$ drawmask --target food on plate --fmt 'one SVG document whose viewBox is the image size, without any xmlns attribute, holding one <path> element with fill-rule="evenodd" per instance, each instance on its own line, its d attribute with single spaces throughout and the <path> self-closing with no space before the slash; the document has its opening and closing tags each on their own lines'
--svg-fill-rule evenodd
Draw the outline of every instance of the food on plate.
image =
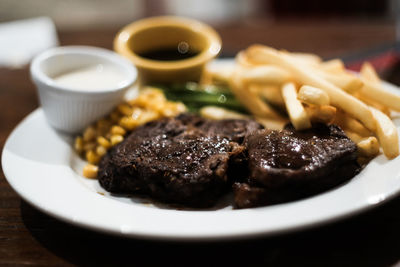
<svg viewBox="0 0 400 267">
<path fill-rule="evenodd" d="M 363 157 L 368 157 L 366 158 L 374 157 L 379 154 L 379 143 L 376 137 L 371 136 L 369 137 L 363 138 L 361 139 L 357 142 L 358 154 Z"/>
<path fill-rule="evenodd" d="M 293 53 L 259 45 L 254 45 L 238 53 L 235 64 L 206 68 L 199 84 L 193 82 L 145 86 L 137 98 L 122 103 L 106 118 L 87 128 L 75 143 L 76 150 L 87 158 L 89 164 L 83 169 L 85 177 L 98 178 L 101 186 L 109 192 L 138 194 L 165 202 L 181 204 L 192 207 L 208 207 L 216 203 L 223 194 L 233 191 L 235 208 L 244 208 L 275 204 L 304 198 L 330 189 L 352 178 L 373 158 L 381 151 L 389 159 L 399 156 L 399 143 L 397 129 L 391 119 L 391 112 L 398 110 L 396 102 L 399 96 L 383 89 L 378 75 L 370 64 L 364 64 L 359 75 L 346 71 L 343 62 L 337 59 L 325 61 L 313 54 Z"/>
<path fill-rule="evenodd" d="M 181 102 L 176 102 L 168 101 L 160 90 L 149 88 L 140 93 L 137 98 L 125 102 L 118 105 L 107 117 L 100 119 L 95 123 L 87 127 L 81 136 L 76 137 L 74 146 L 76 151 L 86 159 L 90 164 L 94 165 L 98 164 L 101 158 L 106 154 L 109 149 L 124 140 L 124 136 L 135 128 L 149 121 L 164 117 L 170 117 L 175 116 L 180 113 L 186 111 L 186 107 Z M 87 166 L 84 170 L 83 175 L 88 178 L 95 178 L 96 166 Z"/>
<path fill-rule="evenodd" d="M 278 203 L 306 197 L 329 189 L 353 177 L 360 168 L 357 162 L 357 145 L 350 140 L 338 126 L 318 124 L 305 131 L 296 131 L 292 126 L 280 131 L 264 129 L 256 121 L 239 119 L 210 120 L 195 115 L 183 114 L 173 118 L 166 118 L 148 123 L 136 129 L 121 143 L 111 149 L 99 164 L 99 181 L 102 187 L 113 193 L 133 193 L 151 197 L 164 202 L 181 204 L 192 207 L 207 207 L 214 204 L 222 195 L 231 190 L 231 186 L 234 182 L 235 202 L 236 207 L 243 208 Z M 254 189 L 258 192 L 253 194 Z"/>
<path fill-rule="evenodd" d="M 329 97 L 332 105 L 343 110 L 350 115 L 361 121 L 368 129 L 375 130 L 376 126 L 372 116 L 372 113 L 366 104 L 350 94 L 349 94 L 340 88 L 329 82 L 314 72 L 312 67 L 305 64 L 301 64 L 300 62 L 289 55 L 267 47 L 254 45 L 247 49 L 248 55 L 252 60 L 261 64 L 275 64 L 283 68 L 288 69 L 295 79 L 299 81 L 299 83 L 316 87 L 325 91 Z"/>
<path fill-rule="evenodd" d="M 115 193 L 140 193 L 165 202 L 182 204 L 194 207 L 206 207 L 214 204 L 218 197 L 225 193 L 229 187 L 229 171 L 237 168 L 234 157 L 239 157 L 245 148 L 240 145 L 247 133 L 262 128 L 257 122 L 246 120 L 234 120 L 212 121 L 193 115 L 184 114 L 174 118 L 167 118 L 148 123 L 138 128 L 121 143 L 112 149 L 101 161 L 99 167 L 99 182 L 106 190 Z"/>
<path fill-rule="evenodd" d="M 216 106 L 205 106 L 199 110 L 199 114 L 203 117 L 205 118 L 217 120 L 228 119 L 248 119 L 251 117 L 250 116 L 237 112 Z"/>
<path fill-rule="evenodd" d="M 229 84 L 232 91 L 242 103 L 257 120 L 261 122 L 261 118 L 274 123 L 270 125 L 279 125 L 282 120 L 282 104 L 285 104 L 284 111 L 288 113 L 289 120 L 298 130 L 310 128 L 312 124 L 318 122 L 339 125 L 352 140 L 357 143 L 372 136 L 378 139 L 380 147 L 388 158 L 393 158 L 399 155 L 399 142 L 395 125 L 390 119 L 392 111 L 399 111 L 400 95 L 389 91 L 382 88 L 382 83 L 372 65 L 368 63 L 363 64 L 360 75 L 347 71 L 342 61 L 338 59 L 323 61 L 318 57 L 311 54 L 301 55 L 284 51 L 279 51 L 273 48 L 261 45 L 253 45 L 245 50 L 239 52 L 236 57 L 236 63 L 232 69 L 224 68 L 224 75 L 218 75 L 218 69 L 206 72 L 208 82 L 212 81 L 214 76 L 218 76 L 220 80 L 225 79 L 222 83 Z M 383 134 L 382 129 L 383 124 L 390 134 Z M 273 78 L 270 74 L 273 70 L 277 77 Z M 371 159 L 377 154 L 368 153 Z M 293 98 L 296 93 L 300 103 Z M 366 153 L 360 153 L 360 157 L 364 157 Z M 388 143 L 392 145 L 383 145 Z"/>
<path fill-rule="evenodd" d="M 304 107 L 301 102 L 297 98 L 297 93 L 296 88 L 294 83 L 290 82 L 286 83 L 282 86 L 282 93 L 286 106 L 287 111 L 291 122 L 296 129 L 300 131 L 301 130 L 311 128 L 311 122 Z"/>
<path fill-rule="evenodd" d="M 376 123 L 377 127 L 377 132 L 376 130 L 377 137 L 382 147 L 384 153 L 387 158 L 391 159 L 396 157 L 399 155 L 398 136 L 397 128 L 396 127 L 387 115 L 377 109 L 370 107 L 372 113 Z"/>
<path fill-rule="evenodd" d="M 320 105 L 318 106 L 325 105 L 329 105 L 330 99 L 329 101 L 329 96 L 322 90 L 318 88 L 310 86 L 305 85 L 300 88 L 300 89 L 298 93 L 298 97 L 297 98 L 303 103 L 310 105 Z"/>
<path fill-rule="evenodd" d="M 342 183 L 357 174 L 360 168 L 357 162 L 357 147 L 338 126 L 318 124 L 305 131 L 296 131 L 292 125 L 281 131 L 267 130 L 260 130 L 247 136 L 244 143 L 247 148 L 249 176 L 243 181 L 234 184 L 235 205 L 239 208 L 245 208 L 285 202 L 306 197 L 326 190 Z"/>
<path fill-rule="evenodd" d="M 194 82 L 186 82 L 188 83 L 171 85 L 167 86 L 163 85 L 157 85 L 156 87 L 163 92 L 168 100 L 173 101 L 178 101 L 183 103 L 187 108 L 190 112 L 198 112 L 201 108 L 205 106 L 216 105 L 230 110 L 239 112 L 243 113 L 247 113 L 247 111 L 235 97 L 235 95 L 227 88 L 223 86 L 208 85 L 204 86 L 198 84 Z"/>
</svg>

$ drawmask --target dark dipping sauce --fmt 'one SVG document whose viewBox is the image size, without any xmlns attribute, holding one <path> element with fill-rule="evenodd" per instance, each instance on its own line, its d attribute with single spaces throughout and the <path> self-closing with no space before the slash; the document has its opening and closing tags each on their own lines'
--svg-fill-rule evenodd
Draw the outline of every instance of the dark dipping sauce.
<svg viewBox="0 0 400 267">
<path fill-rule="evenodd" d="M 139 56 L 147 59 L 161 61 L 171 61 L 182 60 L 190 58 L 195 56 L 199 54 L 199 52 L 197 51 L 189 50 L 185 51 L 181 51 L 177 48 L 166 48 L 164 49 L 155 50 L 151 51 L 147 51 L 139 54 Z"/>
</svg>

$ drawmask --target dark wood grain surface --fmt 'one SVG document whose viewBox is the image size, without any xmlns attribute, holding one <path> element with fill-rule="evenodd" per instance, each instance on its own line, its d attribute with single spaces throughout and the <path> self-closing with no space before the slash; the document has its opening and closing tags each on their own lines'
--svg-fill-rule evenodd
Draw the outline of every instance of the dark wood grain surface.
<svg viewBox="0 0 400 267">
<path fill-rule="evenodd" d="M 28 265 L 35 266 L 98 265 L 124 265 L 137 266 L 150 265 L 195 266 L 237 265 L 246 266 L 285 265 L 322 266 L 385 266 L 397 263 L 400 259 L 400 197 L 370 211 L 339 222 L 300 232 L 259 239 L 226 242 L 202 243 L 176 243 L 117 238 L 78 228 L 49 217 L 23 201 L 10 187 L 1 170 L 0 175 L 0 266 Z M 317 22 L 301 22 L 243 21 L 241 24 L 217 27 L 223 38 L 225 55 L 230 55 L 253 43 L 263 43 L 292 50 L 314 52 L 326 57 L 343 55 L 385 43 L 393 42 L 395 37 L 392 24 L 385 22 Z M 2 149 L 6 139 L 12 130 L 21 120 L 38 106 L 35 89 L 30 81 L 28 67 L 16 70 L 0 68 L 0 148 Z M 98 46 L 111 48 L 116 30 L 99 30 L 83 32 L 60 32 L 59 37 L 62 45 L 77 44 Z"/>
</svg>

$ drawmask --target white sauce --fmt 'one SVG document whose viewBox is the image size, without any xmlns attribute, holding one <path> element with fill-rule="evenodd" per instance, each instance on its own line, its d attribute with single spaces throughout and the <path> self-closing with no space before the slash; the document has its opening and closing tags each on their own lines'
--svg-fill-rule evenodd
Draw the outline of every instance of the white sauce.
<svg viewBox="0 0 400 267">
<path fill-rule="evenodd" d="M 56 83 L 61 86 L 67 87 L 73 89 L 90 89 L 103 90 L 118 87 L 126 80 L 126 76 L 116 67 L 110 64 L 99 64 L 95 65 L 91 65 L 83 68 L 79 68 L 69 72 L 64 73 L 53 78 Z"/>
</svg>

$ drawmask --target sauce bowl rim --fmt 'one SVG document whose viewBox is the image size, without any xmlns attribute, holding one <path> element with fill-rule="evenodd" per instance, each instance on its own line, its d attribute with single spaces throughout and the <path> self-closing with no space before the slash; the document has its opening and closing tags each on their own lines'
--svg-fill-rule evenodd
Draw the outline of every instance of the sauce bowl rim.
<svg viewBox="0 0 400 267">
<path fill-rule="evenodd" d="M 76 45 L 72 45 L 70 46 L 62 46 L 51 48 L 34 57 L 30 66 L 30 71 L 31 79 L 36 83 L 40 83 L 48 87 L 62 92 L 80 94 L 90 94 L 88 95 L 110 93 L 126 89 L 136 81 L 138 76 L 136 68 L 129 61 L 113 51 L 103 48 L 90 46 Z M 100 63 L 112 64 L 123 71 L 124 79 L 118 86 L 112 86 L 108 88 L 97 89 L 95 88 L 84 88 L 65 86 L 58 83 L 42 70 L 41 64 L 54 57 L 63 56 L 69 56 L 67 55 L 89 56 L 94 57 L 99 59 Z"/>
<path fill-rule="evenodd" d="M 221 50 L 221 39 L 219 35 L 211 26 L 196 20 L 182 17 L 172 16 L 159 16 L 157 17 L 152 17 L 139 20 L 127 25 L 119 31 L 114 40 L 114 50 L 118 53 L 124 56 L 133 62 L 136 66 L 153 70 L 178 70 L 193 67 L 205 63 L 218 55 Z M 130 40 L 135 33 L 162 27 L 174 27 L 201 35 L 209 41 L 207 47 L 194 56 L 186 59 L 166 61 L 146 59 L 146 58 L 140 56 L 131 49 L 129 45 Z"/>
</svg>

